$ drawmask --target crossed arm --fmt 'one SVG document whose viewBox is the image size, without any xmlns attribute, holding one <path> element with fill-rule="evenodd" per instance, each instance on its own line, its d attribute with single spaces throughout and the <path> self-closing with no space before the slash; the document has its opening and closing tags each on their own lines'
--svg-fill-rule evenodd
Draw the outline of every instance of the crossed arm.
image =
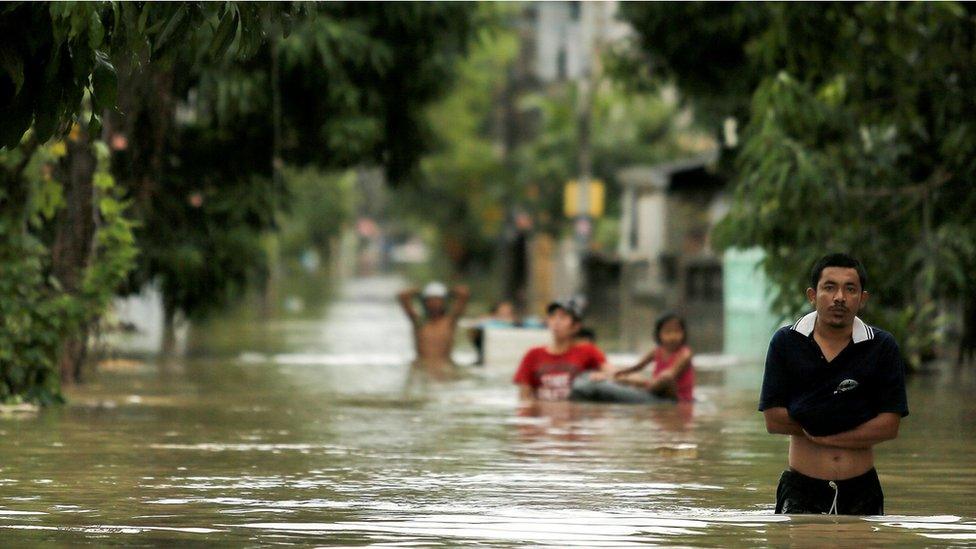
<svg viewBox="0 0 976 549">
<path fill-rule="evenodd" d="M 785 407 L 774 407 L 763 411 L 768 433 L 802 436 L 819 445 L 847 449 L 865 449 L 897 437 L 901 418 L 899 414 L 886 412 L 879 414 L 873 418 L 850 430 L 828 436 L 813 436 L 808 433 L 796 422 L 790 417 Z"/>
</svg>

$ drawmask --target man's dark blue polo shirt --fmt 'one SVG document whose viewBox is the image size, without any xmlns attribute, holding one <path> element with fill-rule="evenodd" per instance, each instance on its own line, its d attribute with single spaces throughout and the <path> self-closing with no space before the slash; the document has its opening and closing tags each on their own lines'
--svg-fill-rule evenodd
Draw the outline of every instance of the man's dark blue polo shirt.
<svg viewBox="0 0 976 549">
<path fill-rule="evenodd" d="M 897 344 L 891 334 L 870 326 L 855 317 L 851 343 L 829 363 L 812 336 L 817 314 L 813 312 L 803 317 L 791 326 L 784 326 L 773 335 L 767 355 L 759 406 L 760 411 L 770 408 L 785 407 L 791 417 L 813 436 L 824 436 L 850 430 L 884 412 L 898 413 L 904 418 L 908 413 L 904 376 L 905 368 Z"/>
</svg>

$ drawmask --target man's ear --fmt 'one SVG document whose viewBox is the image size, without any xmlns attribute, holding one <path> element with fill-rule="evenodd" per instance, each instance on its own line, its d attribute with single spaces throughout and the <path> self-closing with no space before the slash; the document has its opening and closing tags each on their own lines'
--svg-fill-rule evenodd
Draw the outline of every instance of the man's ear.
<svg viewBox="0 0 976 549">
<path fill-rule="evenodd" d="M 806 292 L 806 296 L 808 300 L 811 305 L 815 305 L 816 303 L 816 291 L 812 288 L 807 288 Z"/>
<path fill-rule="evenodd" d="M 862 291 L 861 296 L 860 304 L 860 308 L 863 308 L 864 306 L 868 301 L 870 296 L 868 292 L 866 291 Z"/>
</svg>

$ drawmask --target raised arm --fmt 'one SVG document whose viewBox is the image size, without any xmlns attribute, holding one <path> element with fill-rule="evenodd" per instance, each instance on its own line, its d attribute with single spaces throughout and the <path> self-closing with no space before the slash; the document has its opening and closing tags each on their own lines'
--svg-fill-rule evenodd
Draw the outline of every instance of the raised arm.
<svg viewBox="0 0 976 549">
<path fill-rule="evenodd" d="M 418 325 L 420 321 L 420 318 L 414 307 L 414 299 L 419 294 L 419 290 L 416 288 L 410 288 L 401 292 L 397 295 L 400 305 L 404 312 L 408 317 L 412 324 Z"/>
<path fill-rule="evenodd" d="M 787 409 L 784 407 L 773 407 L 763 411 L 767 432 L 773 434 L 795 435 L 800 436 L 806 436 L 805 432 L 801 426 L 789 416 Z"/>
<path fill-rule="evenodd" d="M 900 424 L 901 416 L 896 413 L 885 412 L 878 415 L 853 429 L 832 435 L 824 436 L 817 436 L 805 435 L 812 441 L 821 445 L 849 449 L 864 449 L 897 437 Z"/>
<path fill-rule="evenodd" d="M 457 285 L 452 291 L 454 299 L 449 313 L 452 318 L 456 320 L 462 316 L 465 310 L 470 297 L 470 289 L 465 285 Z"/>
</svg>

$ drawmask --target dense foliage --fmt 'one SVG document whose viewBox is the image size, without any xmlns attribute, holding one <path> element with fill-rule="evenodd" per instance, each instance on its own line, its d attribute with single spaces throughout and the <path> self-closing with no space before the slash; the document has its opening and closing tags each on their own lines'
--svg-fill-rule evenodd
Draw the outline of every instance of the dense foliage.
<svg viewBox="0 0 976 549">
<path fill-rule="evenodd" d="M 628 12 L 641 33 L 650 56 L 662 61 L 679 82 L 697 95 L 715 94 L 738 98 L 746 84 L 751 100 L 734 170 L 735 202 L 719 236 L 726 246 L 760 246 L 767 252 L 763 267 L 780 289 L 776 302 L 781 311 L 793 313 L 805 306 L 802 292 L 811 263 L 828 250 L 849 250 L 863 260 L 872 276 L 870 291 L 874 296 L 866 315 L 897 334 L 913 363 L 923 362 L 940 340 L 944 318 L 939 315 L 938 300 L 963 304 L 963 350 L 976 348 L 976 287 L 970 274 L 976 265 L 976 225 L 970 212 L 976 210 L 976 131 L 971 118 L 976 109 L 976 11 L 968 4 L 943 3 L 771 4 L 686 5 L 684 9 L 701 15 L 669 30 L 666 48 L 655 45 L 668 10 L 655 4 L 628 7 Z M 737 23 L 724 35 L 737 55 L 726 68 L 738 77 L 729 80 L 713 79 L 715 61 L 694 48 L 679 53 L 674 45 L 696 40 L 722 17 Z"/>
<path fill-rule="evenodd" d="M 0 343 L 0 376 L 5 380 L 0 399 L 57 400 L 57 363 L 66 382 L 78 378 L 89 331 L 127 274 L 129 291 L 151 282 L 161 289 L 169 321 L 181 312 L 193 318 L 222 307 L 268 271 L 262 241 L 290 195 L 281 173 L 286 163 L 332 169 L 365 164 L 381 165 L 394 183 L 414 176 L 418 159 L 428 146 L 424 108 L 448 86 L 455 58 L 462 54 L 475 23 L 474 10 L 465 5 L 424 3 L 377 4 L 163 3 L 11 3 L 0 6 L 0 145 L 4 184 L 0 205 L 4 221 L 0 251 L 10 272 L 0 290 L 9 341 Z M 66 150 L 61 160 L 49 160 L 52 151 Z"/>
<path fill-rule="evenodd" d="M 534 221 L 534 229 L 558 236 L 571 228 L 563 212 L 563 187 L 579 174 L 579 105 L 576 80 L 541 84 L 524 67 L 535 62 L 518 28 L 521 23 L 519 8 L 491 5 L 480 6 L 487 22 L 467 57 L 457 66 L 457 81 L 450 94 L 428 109 L 436 147 L 422 162 L 421 176 L 415 185 L 398 190 L 397 213 L 434 230 L 437 248 L 443 250 L 457 272 L 487 266 L 493 258 L 506 258 L 499 252 L 499 241 L 514 232 L 518 212 L 528 213 Z M 635 88 L 616 71 L 608 71 L 600 77 L 591 101 L 590 138 L 594 176 L 607 182 L 607 215 L 597 223 L 595 245 L 611 249 L 615 246 L 619 188 L 615 180 L 616 171 L 629 164 L 654 163 L 712 146 L 714 140 L 694 127 L 689 113 L 682 112 L 672 86 Z"/>
<path fill-rule="evenodd" d="M 117 129 L 133 146 L 120 154 L 118 176 L 130 186 L 143 225 L 138 237 L 144 253 L 131 288 L 156 280 L 162 290 L 169 320 L 178 312 L 196 318 L 222 307 L 267 274 L 267 263 L 262 250 L 262 233 L 275 227 L 275 211 L 285 206 L 290 194 L 280 175 L 284 165 L 342 169 L 366 163 L 385 167 L 389 180 L 395 183 L 412 177 L 419 156 L 428 147 L 423 107 L 447 86 L 455 57 L 463 52 L 473 19 L 468 6 L 406 3 L 393 5 L 308 4 L 299 15 L 284 21 L 275 9 L 266 14 L 260 28 L 263 37 L 245 60 L 211 56 L 204 46 L 215 41 L 206 27 L 188 39 L 199 44 L 176 52 L 168 62 L 158 62 L 127 80 L 120 102 L 127 114 Z"/>
<path fill-rule="evenodd" d="M 82 270 L 78 288 L 65 288 L 59 279 L 51 275 L 52 230 L 65 204 L 63 172 L 72 142 L 79 139 L 80 130 L 76 129 L 63 141 L 52 141 L 27 155 L 24 151 L 0 151 L 0 160 L 9 184 L 0 189 L 0 202 L 3 206 L 0 227 L 3 243 L 0 247 L 0 402 L 23 400 L 44 403 L 60 401 L 58 363 L 62 342 L 84 332 L 107 308 L 118 287 L 133 267 L 136 253 L 131 221 L 123 214 L 126 204 L 122 197 L 122 190 L 108 171 L 109 150 L 103 143 L 94 145 L 93 201 L 98 222 L 91 261 Z M 30 193 L 29 201 L 17 201 L 13 191 L 25 185 Z"/>
</svg>

